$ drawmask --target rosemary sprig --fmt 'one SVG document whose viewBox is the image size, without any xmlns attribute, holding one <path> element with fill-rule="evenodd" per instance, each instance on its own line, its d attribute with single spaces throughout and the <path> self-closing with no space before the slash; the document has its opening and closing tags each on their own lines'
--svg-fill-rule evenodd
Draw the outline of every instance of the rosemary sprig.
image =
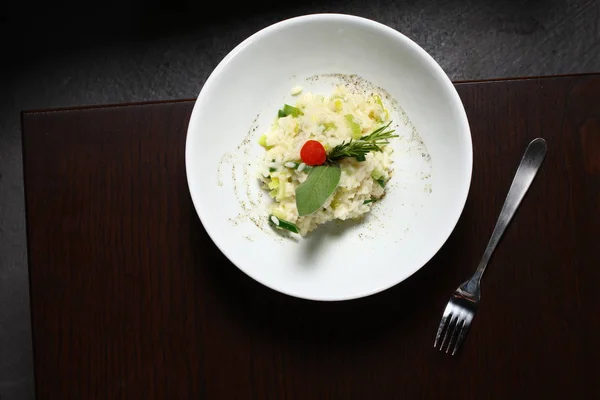
<svg viewBox="0 0 600 400">
<path fill-rule="evenodd" d="M 330 163 L 334 162 L 346 157 L 354 157 L 358 160 L 364 160 L 367 153 L 374 151 L 382 151 L 381 147 L 388 144 L 390 139 L 399 136 L 393 134 L 396 130 L 387 130 L 393 121 L 391 121 L 386 125 L 382 126 L 371 133 L 367 135 L 363 136 L 356 140 L 345 141 L 331 149 L 327 156 L 327 161 Z"/>
</svg>

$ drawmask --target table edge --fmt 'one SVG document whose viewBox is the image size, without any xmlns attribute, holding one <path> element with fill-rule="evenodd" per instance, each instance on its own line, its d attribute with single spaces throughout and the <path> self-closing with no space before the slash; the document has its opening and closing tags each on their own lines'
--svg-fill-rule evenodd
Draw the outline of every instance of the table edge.
<svg viewBox="0 0 600 400">
<path fill-rule="evenodd" d="M 78 111 L 108 108 L 114 108 L 153 105 L 195 102 L 196 98 L 183 98 L 179 99 L 151 100 L 144 101 L 98 104 L 91 104 L 87 105 L 29 109 L 20 110 L 22 118 L 32 114 L 40 114 L 58 112 Z M 517 82 L 536 80 L 549 80 L 567 78 L 590 77 L 600 77 L 600 71 L 596 72 L 574 73 L 532 76 L 514 77 L 466 80 L 456 80 L 451 82 L 456 86 L 475 84 Z"/>
</svg>

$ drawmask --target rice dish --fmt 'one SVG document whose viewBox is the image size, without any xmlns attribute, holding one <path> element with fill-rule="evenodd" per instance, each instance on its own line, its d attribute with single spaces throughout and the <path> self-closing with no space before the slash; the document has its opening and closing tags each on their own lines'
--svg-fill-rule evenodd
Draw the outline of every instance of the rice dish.
<svg viewBox="0 0 600 400">
<path fill-rule="evenodd" d="M 269 221 L 277 227 L 284 228 L 304 236 L 321 225 L 334 220 L 359 219 L 371 211 L 373 204 L 384 197 L 386 185 L 391 178 L 393 169 L 392 148 L 387 145 L 393 130 L 383 139 L 376 142 L 372 133 L 382 132 L 391 124 L 389 113 L 380 96 L 374 93 L 352 93 L 344 86 L 339 86 L 328 96 L 304 91 L 298 87 L 292 88 L 292 94 L 297 97 L 294 105 L 285 104 L 267 133 L 261 136 L 259 140 L 265 151 L 258 173 L 263 189 L 267 191 L 273 200 L 268 207 Z M 323 197 L 314 212 L 301 216 L 299 200 L 312 203 L 315 197 L 324 195 L 322 188 L 332 189 L 334 182 L 317 182 L 317 177 L 311 178 L 311 192 L 300 197 L 299 186 L 305 182 L 313 169 L 320 167 L 325 177 L 329 174 L 324 166 L 339 168 L 339 180 L 330 195 Z M 377 149 L 363 153 L 366 148 Z M 333 153 L 340 155 L 333 161 Z M 377 145 L 370 147 L 371 141 Z M 308 161 L 316 157 L 318 161 Z M 323 150 L 319 150 L 320 143 Z"/>
</svg>

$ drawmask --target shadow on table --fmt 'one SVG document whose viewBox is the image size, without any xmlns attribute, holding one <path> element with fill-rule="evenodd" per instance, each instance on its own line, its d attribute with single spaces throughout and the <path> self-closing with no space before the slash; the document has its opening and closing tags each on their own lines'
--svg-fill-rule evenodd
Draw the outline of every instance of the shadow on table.
<svg viewBox="0 0 600 400">
<path fill-rule="evenodd" d="M 412 330 L 424 325 L 437 324 L 441 310 L 440 305 L 446 302 L 450 292 L 448 288 L 455 285 L 456 269 L 446 264 L 454 259 L 454 254 L 460 246 L 453 245 L 454 240 L 452 236 L 432 260 L 409 278 L 395 286 L 378 294 L 355 300 L 323 302 L 301 299 L 279 293 L 253 280 L 232 264 L 213 243 L 199 223 L 197 243 L 203 243 L 201 259 L 211 259 L 210 263 L 199 265 L 203 279 L 208 280 L 202 287 L 210 287 L 210 301 L 219 303 L 210 305 L 211 310 L 230 315 L 250 331 L 260 331 L 286 340 L 319 341 L 326 337 L 332 345 L 342 347 L 350 341 L 368 339 L 391 332 Z"/>
</svg>

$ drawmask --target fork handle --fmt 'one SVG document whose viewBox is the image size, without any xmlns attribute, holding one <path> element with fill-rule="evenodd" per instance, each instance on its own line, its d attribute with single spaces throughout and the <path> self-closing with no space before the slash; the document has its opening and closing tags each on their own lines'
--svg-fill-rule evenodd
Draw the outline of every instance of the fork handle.
<svg viewBox="0 0 600 400">
<path fill-rule="evenodd" d="M 508 226 L 537 173 L 546 155 L 547 147 L 545 140 L 541 138 L 537 138 L 530 142 L 525 152 L 517 170 L 492 234 L 482 258 L 475 273 L 470 281 L 478 285 L 490 259 L 505 230 Z"/>
</svg>

